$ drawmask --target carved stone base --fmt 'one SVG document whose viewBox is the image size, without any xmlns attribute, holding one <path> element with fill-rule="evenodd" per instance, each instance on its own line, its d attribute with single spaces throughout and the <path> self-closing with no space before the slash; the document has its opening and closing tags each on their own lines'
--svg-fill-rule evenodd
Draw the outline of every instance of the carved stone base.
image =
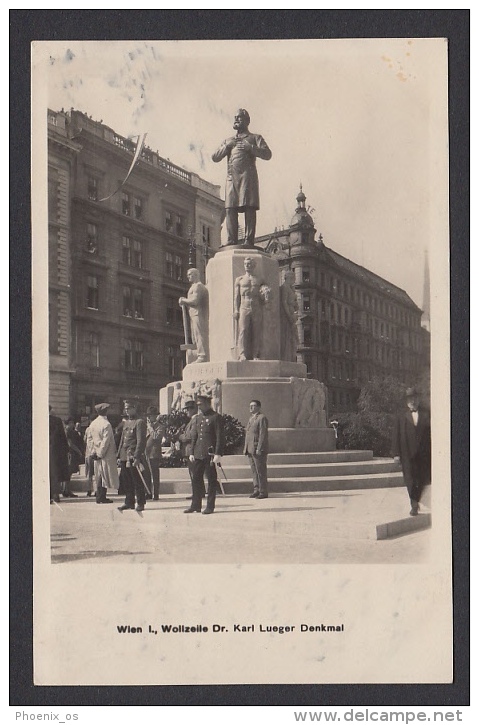
<svg viewBox="0 0 479 725">
<path fill-rule="evenodd" d="M 306 365 L 302 363 L 273 360 L 250 360 L 244 361 L 227 360 L 223 361 L 187 364 L 183 370 L 183 381 L 190 381 L 202 379 L 218 379 L 222 380 L 238 378 L 261 378 L 265 379 L 272 378 L 287 378 L 291 377 L 306 378 L 307 370 Z"/>
<path fill-rule="evenodd" d="M 167 413 L 173 410 L 181 410 L 187 400 L 192 400 L 199 394 L 209 393 L 212 398 L 212 406 L 216 411 L 229 414 L 241 421 L 245 426 L 249 418 L 249 404 L 253 398 L 261 401 L 263 411 L 267 416 L 271 428 L 306 429 L 328 428 L 327 388 L 318 381 L 290 375 L 286 377 L 285 373 L 304 369 L 303 364 L 274 361 L 248 361 L 242 362 L 228 361 L 224 363 L 213 363 L 193 364 L 185 367 L 183 381 L 170 384 L 160 392 L 160 413 Z M 252 376 L 253 368 L 257 376 Z M 272 375 L 263 376 L 261 372 Z M 282 376 L 275 377 L 279 372 Z"/>
<path fill-rule="evenodd" d="M 336 441 L 333 429 L 329 428 L 311 428 L 307 429 L 291 428 L 269 428 L 269 453 L 297 453 L 322 452 L 335 450 L 336 446 Z"/>
</svg>

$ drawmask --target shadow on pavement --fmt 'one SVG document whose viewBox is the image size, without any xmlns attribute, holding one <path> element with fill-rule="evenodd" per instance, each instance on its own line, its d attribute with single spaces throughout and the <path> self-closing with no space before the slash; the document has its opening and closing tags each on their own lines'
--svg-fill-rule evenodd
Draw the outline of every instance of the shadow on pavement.
<svg viewBox="0 0 479 725">
<path fill-rule="evenodd" d="M 52 554 L 51 559 L 52 563 L 59 563 L 89 559 L 96 558 L 96 559 L 117 556 L 127 556 L 150 555 L 152 552 L 140 551 L 135 552 L 129 551 L 85 551 L 74 554 Z"/>
</svg>

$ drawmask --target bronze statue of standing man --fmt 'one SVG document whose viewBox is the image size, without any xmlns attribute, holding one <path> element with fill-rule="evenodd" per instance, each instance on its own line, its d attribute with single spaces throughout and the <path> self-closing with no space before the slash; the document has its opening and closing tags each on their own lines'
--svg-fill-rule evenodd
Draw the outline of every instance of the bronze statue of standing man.
<svg viewBox="0 0 479 725">
<path fill-rule="evenodd" d="M 262 136 L 249 132 L 250 117 L 246 109 L 239 109 L 234 118 L 233 128 L 237 131 L 236 135 L 225 140 L 211 157 L 214 162 L 218 162 L 227 156 L 227 174 L 225 194 L 225 203 L 227 238 L 227 245 L 238 245 L 238 212 L 244 212 L 245 218 L 245 247 L 252 248 L 254 244 L 256 224 L 256 212 L 259 208 L 259 185 L 256 164 L 256 158 L 267 160 L 271 159 L 272 153 Z"/>
</svg>

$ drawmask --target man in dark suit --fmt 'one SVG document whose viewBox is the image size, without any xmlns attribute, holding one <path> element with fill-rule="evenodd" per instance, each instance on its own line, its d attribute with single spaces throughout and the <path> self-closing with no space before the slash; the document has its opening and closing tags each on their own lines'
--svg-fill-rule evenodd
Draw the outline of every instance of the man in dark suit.
<svg viewBox="0 0 479 725">
<path fill-rule="evenodd" d="M 251 415 L 247 424 L 245 433 L 244 454 L 248 456 L 249 462 L 252 470 L 254 490 L 250 497 L 253 498 L 263 499 L 268 497 L 267 466 L 268 444 L 268 419 L 261 411 L 261 404 L 259 400 L 252 400 L 249 407 Z"/>
<path fill-rule="evenodd" d="M 205 473 L 208 482 L 207 505 L 202 514 L 212 514 L 215 508 L 216 490 L 218 483 L 216 464 L 221 462 L 221 458 L 224 452 L 224 426 L 222 416 L 213 410 L 211 406 L 211 397 L 207 395 L 198 395 L 197 400 L 201 414 L 195 417 L 191 432 L 191 453 L 189 459 L 193 465 L 192 476 L 193 495 L 190 509 L 185 509 L 185 513 L 201 512 L 202 499 L 203 477 Z"/>
<path fill-rule="evenodd" d="M 431 482 L 431 439 L 430 412 L 420 405 L 418 391 L 414 388 L 408 388 L 406 392 L 407 411 L 398 415 L 394 429 L 392 444 L 392 455 L 397 463 L 401 463 L 405 483 L 409 494 L 411 507 L 410 515 L 415 516 L 419 513 L 419 503 L 425 486 Z"/>
<path fill-rule="evenodd" d="M 68 457 L 69 447 L 62 419 L 52 414 L 52 408 L 50 405 L 49 410 L 49 464 L 50 486 L 50 502 L 59 502 L 62 482 L 69 480 L 69 465 Z"/>
</svg>

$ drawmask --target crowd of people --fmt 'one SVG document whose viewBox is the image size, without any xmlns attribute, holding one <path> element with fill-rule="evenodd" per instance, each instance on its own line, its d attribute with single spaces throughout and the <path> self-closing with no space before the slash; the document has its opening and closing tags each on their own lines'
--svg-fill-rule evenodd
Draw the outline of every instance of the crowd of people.
<svg viewBox="0 0 479 725">
<path fill-rule="evenodd" d="M 78 496 L 71 489 L 71 476 L 80 471 L 80 465 L 84 462 L 88 486 L 86 496 L 95 495 L 97 504 L 110 504 L 114 501 L 107 497 L 108 489 L 116 489 L 125 496 L 124 503 L 117 508 L 122 512 L 132 508 L 142 513 L 148 499 L 158 500 L 160 491 L 160 468 L 164 441 L 177 446 L 189 472 L 192 488 L 191 503 L 184 513 L 212 514 L 215 509 L 217 491 L 220 490 L 217 468 L 221 463 L 225 445 L 223 416 L 212 409 L 210 395 L 198 395 L 196 400 L 185 401 L 184 410 L 189 420 L 180 427 L 172 440 L 165 440 L 165 428 L 155 406 L 149 406 L 145 420 L 139 416 L 135 401 L 125 400 L 122 421 L 114 430 L 107 416 L 109 403 L 101 403 L 95 406 L 96 415 L 82 435 L 79 424 L 71 418 L 64 422 L 50 410 L 50 502 L 59 502 L 61 495 L 68 498 Z M 246 431 L 245 452 L 252 464 L 254 486 L 253 497 L 267 498 L 266 460 L 267 452 L 267 418 L 261 414 L 259 401 L 253 401 L 250 406 L 252 417 Z M 251 422 L 258 416 L 262 425 L 257 429 Z M 207 503 L 203 509 L 203 498 Z"/>
<path fill-rule="evenodd" d="M 117 508 L 122 512 L 131 509 L 143 512 L 148 499 L 159 500 L 160 488 L 160 472 L 163 441 L 177 446 L 188 469 L 192 487 L 191 503 L 184 513 L 212 514 L 215 508 L 217 492 L 220 488 L 217 469 L 224 455 L 225 441 L 223 416 L 212 409 L 210 395 L 198 395 L 195 400 L 186 401 L 183 409 L 189 420 L 179 428 L 172 440 L 165 441 L 165 429 L 156 406 L 149 406 L 145 420 L 138 415 L 137 404 L 132 400 L 125 400 L 122 422 L 114 430 L 107 416 L 109 403 L 101 403 L 95 406 L 97 416 L 92 420 L 82 436 L 80 425 L 70 418 L 64 422 L 50 411 L 50 503 L 59 502 L 61 495 L 66 498 L 78 496 L 71 489 L 71 475 L 78 473 L 83 462 L 88 483 L 87 496 L 95 495 L 97 504 L 110 504 L 114 501 L 107 497 L 108 489 L 114 489 L 125 496 L 124 503 Z M 392 439 L 392 456 L 401 466 L 410 501 L 410 515 L 415 516 L 419 513 L 419 505 L 424 489 L 431 481 L 431 432 L 429 411 L 421 405 L 417 390 L 411 387 L 406 392 L 407 408 L 397 416 Z M 268 419 L 262 411 L 260 400 L 252 400 L 249 405 L 250 415 L 245 431 L 243 453 L 247 456 L 251 469 L 253 490 L 249 497 L 259 499 L 268 498 L 267 458 L 268 454 Z M 207 505 L 203 508 L 204 497 Z"/>
</svg>

